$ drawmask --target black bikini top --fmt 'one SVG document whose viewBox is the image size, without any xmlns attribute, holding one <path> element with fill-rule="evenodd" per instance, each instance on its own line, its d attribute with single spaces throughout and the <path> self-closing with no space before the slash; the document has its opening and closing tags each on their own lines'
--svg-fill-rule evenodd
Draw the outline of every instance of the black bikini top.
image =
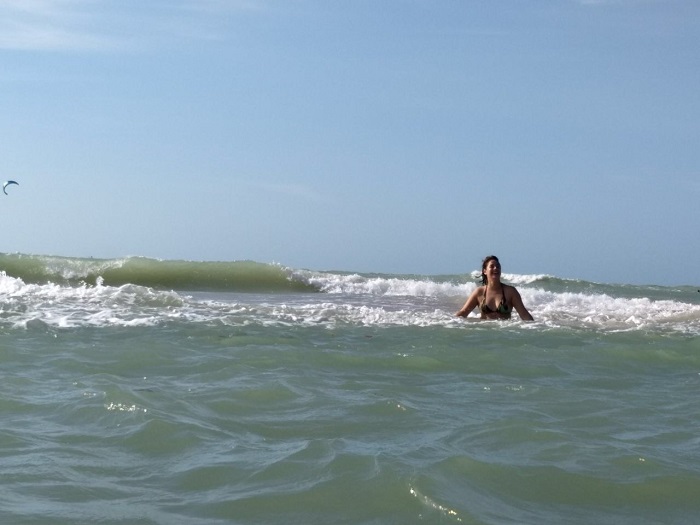
<svg viewBox="0 0 700 525">
<path fill-rule="evenodd" d="M 480 310 L 482 314 L 497 313 L 501 315 L 505 318 L 510 318 L 512 309 L 507 305 L 505 294 L 505 289 L 502 285 L 502 298 L 495 311 L 490 308 L 486 302 L 488 288 L 487 284 L 484 293 L 483 299 L 480 305 Z"/>
</svg>

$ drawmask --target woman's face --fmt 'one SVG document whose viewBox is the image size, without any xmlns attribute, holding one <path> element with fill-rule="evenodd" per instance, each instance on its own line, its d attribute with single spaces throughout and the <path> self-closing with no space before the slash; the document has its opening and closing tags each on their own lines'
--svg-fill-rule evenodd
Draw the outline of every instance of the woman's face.
<svg viewBox="0 0 700 525">
<path fill-rule="evenodd" d="M 496 281 L 500 280 L 501 270 L 501 265 L 496 259 L 492 259 L 487 262 L 485 267 L 484 272 L 489 282 L 496 280 Z"/>
</svg>

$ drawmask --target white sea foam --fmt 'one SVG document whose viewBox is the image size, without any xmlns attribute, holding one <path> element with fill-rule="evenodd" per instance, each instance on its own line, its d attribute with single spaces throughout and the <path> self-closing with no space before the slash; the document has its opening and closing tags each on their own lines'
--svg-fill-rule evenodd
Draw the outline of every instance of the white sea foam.
<svg viewBox="0 0 700 525">
<path fill-rule="evenodd" d="M 427 326 L 464 327 L 466 321 L 453 315 L 477 284 L 470 282 L 442 281 L 425 278 L 372 277 L 310 272 L 304 277 L 320 289 L 322 293 L 252 294 L 218 294 L 216 300 L 129 284 L 117 287 L 101 285 L 68 286 L 53 284 L 26 284 L 21 280 L 0 273 L 0 326 L 23 328 L 51 327 L 59 329 L 87 326 L 155 326 L 170 323 L 219 323 L 238 326 L 257 324 L 307 325 L 332 327 L 342 325 L 367 326 Z M 535 327 L 612 331 L 637 330 L 667 330 L 700 334 L 700 305 L 672 299 L 653 299 L 646 297 L 620 297 L 609 294 L 574 291 L 552 291 L 539 286 L 521 285 L 519 289 L 525 305 L 535 318 Z M 528 276 L 521 279 L 542 282 L 542 276 Z M 512 322 L 520 322 L 515 312 Z M 515 277 L 509 282 L 520 282 Z"/>
<path fill-rule="evenodd" d="M 608 330 L 621 330 L 662 327 L 685 331 L 700 331 L 700 305 L 686 303 L 674 300 L 654 300 L 644 297 L 631 298 L 611 296 L 607 294 L 593 294 L 562 292 L 557 293 L 536 289 L 522 288 L 520 292 L 523 300 L 535 317 L 553 326 L 600 328 Z"/>
<path fill-rule="evenodd" d="M 322 292 L 330 294 L 358 294 L 396 296 L 429 297 L 442 296 L 460 296 L 471 292 L 477 285 L 473 283 L 440 282 L 428 278 L 408 278 L 373 276 L 364 276 L 357 274 L 341 274 L 314 272 L 297 272 L 295 276 L 318 288 Z"/>
</svg>

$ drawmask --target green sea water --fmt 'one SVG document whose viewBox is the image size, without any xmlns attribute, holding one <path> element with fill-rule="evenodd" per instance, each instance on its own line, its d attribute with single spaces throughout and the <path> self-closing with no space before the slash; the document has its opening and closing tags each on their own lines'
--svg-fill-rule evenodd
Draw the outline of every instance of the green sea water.
<svg viewBox="0 0 700 525">
<path fill-rule="evenodd" d="M 0 434 L 0 521 L 10 524 L 474 524 L 694 524 L 700 516 L 700 295 L 694 288 L 595 284 L 542 276 L 508 276 L 518 287 L 536 322 L 482 322 L 453 316 L 474 284 L 472 276 L 388 276 L 295 270 L 254 263 L 219 263 L 215 273 L 207 264 L 138 260 L 149 268 L 134 278 L 112 282 L 98 270 L 135 262 L 45 258 L 13 255 L 7 260 L 29 259 L 35 266 L 31 274 L 12 269 L 0 277 L 0 412 L 4 416 Z M 148 278 L 162 265 L 179 268 L 165 285 L 161 277 Z M 197 280 L 186 280 L 193 266 L 201 272 Z M 201 274 L 215 275 L 202 285 Z"/>
</svg>

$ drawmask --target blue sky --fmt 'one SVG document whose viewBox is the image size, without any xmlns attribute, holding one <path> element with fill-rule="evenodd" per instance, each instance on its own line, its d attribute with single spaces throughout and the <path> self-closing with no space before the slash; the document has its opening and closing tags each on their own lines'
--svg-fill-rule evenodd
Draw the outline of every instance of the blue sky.
<svg viewBox="0 0 700 525">
<path fill-rule="evenodd" d="M 0 202 L 4 227 L 0 251 L 73 256 L 116 257 L 139 255 L 167 259 L 260 261 L 321 270 L 432 274 L 466 273 L 477 268 L 485 254 L 499 254 L 506 272 L 546 274 L 614 283 L 700 284 L 700 96 L 700 2 L 671 0 L 0 0 L 0 178 L 19 181 Z"/>
</svg>

